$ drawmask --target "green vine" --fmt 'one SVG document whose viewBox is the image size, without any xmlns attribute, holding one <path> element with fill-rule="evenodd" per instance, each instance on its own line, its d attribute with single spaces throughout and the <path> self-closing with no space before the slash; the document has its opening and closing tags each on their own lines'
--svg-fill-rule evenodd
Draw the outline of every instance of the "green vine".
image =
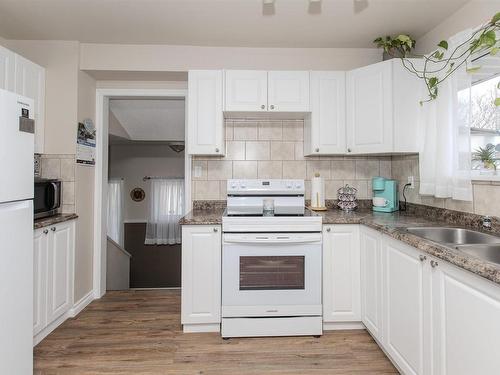
<svg viewBox="0 0 500 375">
<path fill-rule="evenodd" d="M 500 11 L 488 22 L 475 31 L 468 39 L 459 45 L 445 57 L 449 46 L 447 40 L 442 40 L 435 51 L 428 55 L 414 55 L 411 57 L 419 57 L 424 59 L 423 65 L 422 69 L 417 68 L 408 57 L 409 54 L 415 45 L 415 41 L 407 35 L 400 35 L 394 39 L 390 37 L 384 38 L 380 37 L 374 40 L 378 47 L 384 48 L 384 51 L 390 55 L 401 59 L 404 67 L 410 72 L 419 78 L 424 80 L 428 93 L 428 99 L 420 102 L 422 104 L 434 100 L 438 97 L 439 87 L 444 81 L 464 65 L 468 73 L 473 73 L 479 70 L 481 66 L 470 66 L 470 58 L 474 55 L 487 54 L 496 55 L 500 50 L 500 40 L 497 39 L 497 32 L 500 31 Z M 500 107 L 500 98 L 495 98 L 495 105 Z M 429 67 L 430 62 L 434 68 Z"/>
</svg>

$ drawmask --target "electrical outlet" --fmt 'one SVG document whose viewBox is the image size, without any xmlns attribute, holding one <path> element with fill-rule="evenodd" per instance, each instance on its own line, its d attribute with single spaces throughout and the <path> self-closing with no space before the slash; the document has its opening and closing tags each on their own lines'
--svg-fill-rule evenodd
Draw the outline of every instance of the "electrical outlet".
<svg viewBox="0 0 500 375">
<path fill-rule="evenodd" d="M 414 189 L 415 185 L 414 187 L 414 176 L 408 176 L 408 184 L 410 184 L 410 186 L 408 188 Z"/>
</svg>

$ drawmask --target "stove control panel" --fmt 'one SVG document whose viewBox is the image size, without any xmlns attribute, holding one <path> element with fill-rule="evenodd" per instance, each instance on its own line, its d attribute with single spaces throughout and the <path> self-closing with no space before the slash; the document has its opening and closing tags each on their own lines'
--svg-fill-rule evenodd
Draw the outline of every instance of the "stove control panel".
<svg viewBox="0 0 500 375">
<path fill-rule="evenodd" d="M 290 179 L 233 179 L 227 180 L 227 195 L 303 195 L 305 192 L 305 187 L 304 180 Z"/>
</svg>

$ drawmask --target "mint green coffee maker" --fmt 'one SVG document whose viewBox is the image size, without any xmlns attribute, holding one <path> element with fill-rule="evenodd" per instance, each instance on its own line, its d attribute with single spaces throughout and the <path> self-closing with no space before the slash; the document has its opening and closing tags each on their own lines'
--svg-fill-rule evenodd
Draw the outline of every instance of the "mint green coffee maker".
<svg viewBox="0 0 500 375">
<path fill-rule="evenodd" d="M 396 180 L 388 179 L 381 177 L 372 177 L 373 203 L 373 211 L 380 212 L 393 212 L 399 210 L 398 185 Z"/>
</svg>

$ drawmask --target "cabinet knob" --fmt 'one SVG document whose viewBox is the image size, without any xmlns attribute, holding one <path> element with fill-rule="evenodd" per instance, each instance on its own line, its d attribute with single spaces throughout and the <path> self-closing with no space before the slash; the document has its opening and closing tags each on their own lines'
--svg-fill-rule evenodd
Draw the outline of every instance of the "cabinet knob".
<svg viewBox="0 0 500 375">
<path fill-rule="evenodd" d="M 349 148 L 348 147 L 347 152 L 351 152 L 351 149 Z"/>
<path fill-rule="evenodd" d="M 431 260 L 430 264 L 432 265 L 430 266 L 434 268 L 438 266 L 438 262 L 434 261 L 435 260 Z"/>
<path fill-rule="evenodd" d="M 326 230 L 327 232 L 331 232 L 331 228 L 329 226 Z"/>
<path fill-rule="evenodd" d="M 270 108 L 272 110 L 276 107 L 273 105 L 271 105 Z"/>
<path fill-rule="evenodd" d="M 421 260 L 422 262 L 426 260 L 427 259 L 425 255 L 419 255 L 420 262 Z"/>
<path fill-rule="evenodd" d="M 213 228 L 214 233 L 215 232 L 218 232 L 218 228 Z"/>
<path fill-rule="evenodd" d="M 315 152 L 319 152 L 319 148 L 317 148 L 316 147 Z"/>
<path fill-rule="evenodd" d="M 52 227 L 51 230 L 51 231 L 55 232 L 56 231 L 56 227 Z"/>
<path fill-rule="evenodd" d="M 219 151 L 219 148 L 216 148 L 215 151 L 217 153 L 219 153 L 220 149 Z"/>
<path fill-rule="evenodd" d="M 43 232 L 43 234 L 48 234 L 48 229 L 44 229 Z"/>
<path fill-rule="evenodd" d="M 265 105 L 263 105 L 265 104 L 261 105 L 260 109 L 261 107 L 261 109 L 265 109 Z"/>
</svg>

